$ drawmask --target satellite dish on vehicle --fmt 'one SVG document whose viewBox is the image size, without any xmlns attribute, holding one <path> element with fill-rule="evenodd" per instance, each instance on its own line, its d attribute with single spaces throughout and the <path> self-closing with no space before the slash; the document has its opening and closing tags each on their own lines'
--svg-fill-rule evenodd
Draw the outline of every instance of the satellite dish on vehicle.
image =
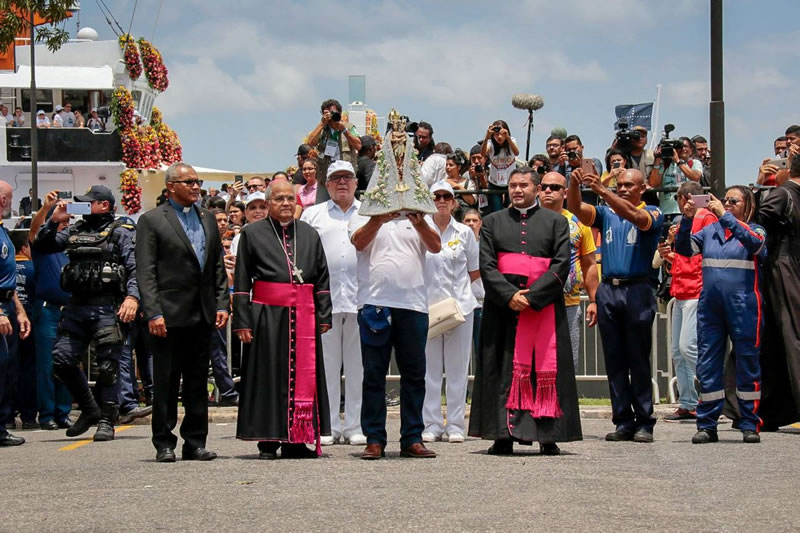
<svg viewBox="0 0 800 533">
<path fill-rule="evenodd" d="M 97 31 L 90 27 L 83 27 L 77 34 L 77 39 L 84 40 L 97 41 L 99 38 Z"/>
</svg>

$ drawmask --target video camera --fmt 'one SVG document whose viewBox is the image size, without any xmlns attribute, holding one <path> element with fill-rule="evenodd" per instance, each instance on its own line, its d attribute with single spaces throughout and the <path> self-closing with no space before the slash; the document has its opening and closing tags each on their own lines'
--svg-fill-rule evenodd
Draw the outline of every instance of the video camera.
<svg viewBox="0 0 800 533">
<path fill-rule="evenodd" d="M 664 161 L 665 167 L 669 166 L 675 158 L 675 154 L 683 148 L 683 142 L 678 139 L 670 139 L 669 135 L 676 127 L 672 124 L 666 124 L 664 127 L 664 131 L 658 147 L 660 151 L 662 160 Z"/>
<path fill-rule="evenodd" d="M 638 130 L 633 130 L 629 129 L 628 119 L 622 118 L 617 121 L 616 144 L 616 148 L 627 153 L 631 151 L 633 147 L 632 145 L 632 141 L 641 139 L 642 132 Z"/>
</svg>

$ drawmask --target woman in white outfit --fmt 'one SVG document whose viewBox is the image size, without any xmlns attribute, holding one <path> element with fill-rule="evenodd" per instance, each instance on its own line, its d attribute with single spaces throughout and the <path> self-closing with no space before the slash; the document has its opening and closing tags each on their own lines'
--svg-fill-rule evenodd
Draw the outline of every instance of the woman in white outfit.
<svg viewBox="0 0 800 533">
<path fill-rule="evenodd" d="M 463 442 L 465 434 L 465 410 L 469 363 L 473 326 L 473 311 L 477 305 L 470 283 L 479 277 L 478 244 L 472 230 L 464 224 L 456 222 L 450 213 L 457 206 L 452 186 L 444 180 L 431 186 L 437 211 L 428 223 L 441 235 L 442 248 L 438 254 L 426 254 L 425 274 L 428 305 L 432 306 L 449 298 L 453 298 L 466 321 L 444 333 L 428 339 L 426 350 L 426 391 L 423 409 L 423 419 L 425 426 L 422 436 L 425 442 L 447 439 L 451 442 Z M 447 420 L 446 428 L 442 413 L 441 396 L 443 373 L 447 375 L 446 384 Z"/>
</svg>

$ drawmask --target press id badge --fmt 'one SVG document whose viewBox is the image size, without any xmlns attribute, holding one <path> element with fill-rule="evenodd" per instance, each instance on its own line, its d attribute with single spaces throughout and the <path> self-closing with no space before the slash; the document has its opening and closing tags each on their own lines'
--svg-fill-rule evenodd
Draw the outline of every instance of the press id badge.
<svg viewBox="0 0 800 533">
<path fill-rule="evenodd" d="M 487 207 L 488 205 L 488 200 L 486 196 L 487 195 L 478 195 L 478 205 L 479 209 L 483 209 Z"/>
<path fill-rule="evenodd" d="M 326 149 L 325 147 L 324 155 L 329 157 L 333 160 L 339 159 L 339 147 L 337 142 L 332 140 L 328 140 L 326 144 Z"/>
</svg>

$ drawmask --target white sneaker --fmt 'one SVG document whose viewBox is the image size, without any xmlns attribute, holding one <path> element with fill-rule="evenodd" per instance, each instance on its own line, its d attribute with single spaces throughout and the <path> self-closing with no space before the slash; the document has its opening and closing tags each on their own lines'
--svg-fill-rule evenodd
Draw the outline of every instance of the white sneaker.
<svg viewBox="0 0 800 533">
<path fill-rule="evenodd" d="M 434 442 L 442 440 L 442 437 L 431 432 L 423 432 L 422 434 L 422 438 L 423 442 Z"/>
<path fill-rule="evenodd" d="M 320 441 L 322 446 L 330 446 L 334 444 L 335 440 L 333 436 L 321 436 Z"/>
<path fill-rule="evenodd" d="M 462 443 L 466 440 L 464 434 L 460 433 L 454 433 L 449 435 L 448 441 L 451 443 Z"/>
<path fill-rule="evenodd" d="M 367 441 L 366 437 L 362 433 L 357 433 L 350 436 L 347 441 L 350 445 L 357 446 L 361 446 L 366 445 Z"/>
</svg>

